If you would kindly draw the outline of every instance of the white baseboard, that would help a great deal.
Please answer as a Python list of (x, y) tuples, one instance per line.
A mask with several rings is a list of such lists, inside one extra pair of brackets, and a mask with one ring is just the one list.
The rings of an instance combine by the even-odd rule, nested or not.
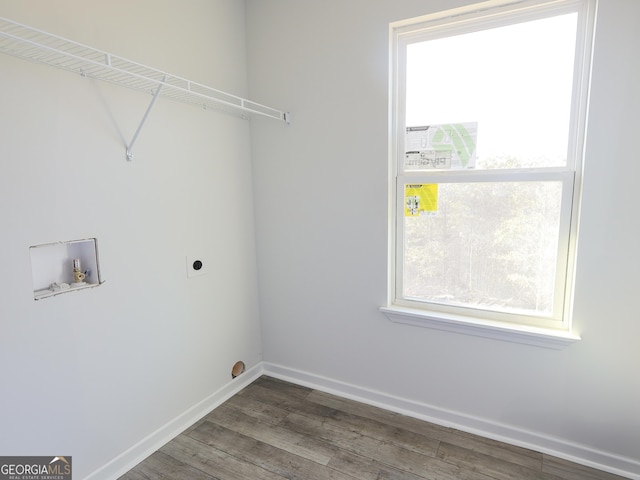
[(618, 456), (582, 445), (492, 421), (437, 407), (306, 372), (267, 362), (257, 365), (158, 429), (88, 476), (84, 480), (112, 480), (118, 478), (201, 418), (245, 387), (264, 374), (284, 380), (416, 418), (547, 454), (635, 480), (640, 480), (640, 461)]
[(263, 362), (263, 373), (287, 381), (385, 409), (430, 422), (547, 454), (590, 467), (636, 480), (640, 480), (640, 461), (597, 450), (590, 447), (493, 421), (405, 399), (399, 397), (280, 365)]
[(255, 380), (263, 374), (263, 364), (260, 363), (234, 379), (209, 396), (152, 433), (85, 478), (85, 480), (113, 480), (121, 476), (179, 434)]

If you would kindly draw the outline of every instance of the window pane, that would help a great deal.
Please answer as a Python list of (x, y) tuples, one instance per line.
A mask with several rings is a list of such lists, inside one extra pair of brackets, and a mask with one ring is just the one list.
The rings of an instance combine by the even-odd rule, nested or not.
[(403, 298), (408, 299), (507, 312), (549, 316), (553, 313), (562, 190), (562, 181), (534, 181), (527, 182), (455, 183), (426, 185), (420, 190), (418, 185), (405, 185), (407, 203), (404, 216), (404, 239)]
[(569, 129), (574, 60), (577, 14), (569, 14), (502, 27), (411, 44), (407, 46), (406, 85), (406, 127), (413, 127), (464, 124), (477, 124), (477, 147), (475, 168), (501, 168), (555, 166), (566, 166)]

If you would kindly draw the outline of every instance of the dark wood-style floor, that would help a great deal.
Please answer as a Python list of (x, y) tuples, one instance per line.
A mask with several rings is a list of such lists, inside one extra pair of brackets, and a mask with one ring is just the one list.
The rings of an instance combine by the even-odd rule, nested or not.
[(561, 480), (617, 479), (621, 477), (575, 464), (543, 454), (439, 426), (272, 378), (263, 376), (154, 453), (123, 476), (119, 480), (163, 479), (182, 480), (316, 480), (424, 480), (504, 480), (525, 479)]

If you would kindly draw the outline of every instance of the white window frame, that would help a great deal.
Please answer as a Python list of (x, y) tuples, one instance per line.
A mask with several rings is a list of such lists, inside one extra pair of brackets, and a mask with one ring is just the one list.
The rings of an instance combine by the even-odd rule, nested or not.
[[(477, 3), (471, 6), (390, 24), (390, 96), (389, 179), (389, 256), (388, 303), (380, 309), (389, 319), (395, 322), (426, 327), (553, 348), (561, 348), (580, 339), (572, 329), (573, 290), (586, 125), (593, 33), (597, 0), (494, 0)], [(573, 12), (578, 12), (574, 81), (567, 167), (520, 170), (500, 170), (404, 172), (400, 166), (404, 154), (405, 110), (404, 74), (407, 45), (432, 38), (439, 38)], [(404, 217), (404, 185), (408, 183), (427, 183), (489, 181), (513, 181), (557, 180), (564, 183), (560, 229), (560, 240), (569, 246), (560, 252), (557, 273), (559, 287), (556, 292), (553, 319), (544, 319), (414, 301), (402, 298), (402, 272)]]

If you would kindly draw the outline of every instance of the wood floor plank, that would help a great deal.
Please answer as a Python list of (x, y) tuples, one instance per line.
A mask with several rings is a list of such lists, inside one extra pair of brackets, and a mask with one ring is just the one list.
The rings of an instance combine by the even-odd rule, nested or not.
[(441, 480), (495, 480), (488, 476), (447, 463), (437, 458), (427, 458), (425, 467), (417, 473), (413, 473), (386, 465), (376, 460), (358, 455), (345, 451), (339, 451), (329, 464), (334, 468), (362, 480)]
[(261, 402), (286, 410), (291, 409), (296, 409), (301, 404), (308, 400), (299, 396), (291, 396), (286, 393), (254, 383), (243, 390), (243, 397), (260, 398)]
[[(400, 447), (423, 454), (429, 454), (429, 451), (433, 455), (438, 445), (438, 440), (402, 428), (394, 425), (340, 410), (310, 401), (301, 401), (293, 407), (287, 406), (288, 411), (322, 420), (325, 424), (330, 424), (383, 441), (392, 443)], [(259, 395), (263, 392), (255, 391), (256, 402), (264, 401), (269, 402), (271, 398), (264, 398)]]
[(331, 448), (324, 442), (320, 442), (314, 438), (285, 429), (270, 423), (265, 423), (249, 415), (242, 409), (236, 408), (231, 404), (226, 404), (216, 409), (206, 416), (207, 420), (234, 431), (276, 447), (291, 453), (326, 466), (335, 452), (335, 448)]
[[(390, 443), (396, 446), (424, 455), (434, 456), (440, 442), (439, 440), (404, 429), (400, 427), (344, 412), (336, 410), (332, 414), (322, 418), (325, 424), (334, 426), (346, 429), (352, 432), (356, 432), (383, 442)], [(309, 414), (306, 410), (301, 409), (299, 413), (303, 415)]]
[(388, 442), (384, 442), (350, 430), (302, 415), (292, 413), (281, 423), (284, 428), (321, 439), (342, 450), (354, 453), (407, 472), (417, 474), (427, 469), (428, 460), (427, 455), (435, 456), (435, 450), (421, 454), (399, 447)]
[(146, 476), (142, 474), (137, 471), (136, 467), (133, 468), (126, 473), (124, 475), (120, 476), (118, 480), (149, 480), (149, 477)]
[(168, 455), (159, 451), (157, 451), (133, 469), (135, 475), (140, 475), (142, 479), (155, 480), (161, 479), (180, 480), (221, 480), (218, 478), (207, 474)]
[[(530, 450), (455, 430), (451, 428), (438, 426), (433, 424), (395, 413), (373, 408), (362, 404), (321, 392), (314, 391), (309, 396), (307, 400), (321, 405), (356, 413), (363, 418), (368, 418), (380, 423), (392, 426), (400, 431), (405, 431), (440, 441), (456, 445), (530, 468), (540, 470), (542, 466), (542, 454)], [(387, 433), (392, 436), (392, 430)]]
[(243, 461), (252, 463), (264, 469), (282, 476), (290, 480), (351, 480), (355, 478), (325, 466), (252, 438), (233, 431), (225, 427), (206, 421), (196, 429), (190, 432), (189, 436), (197, 440), (234, 456)]
[(437, 456), (444, 461), (458, 466), (465, 469), (480, 473), (499, 480), (511, 480), (515, 479), (524, 480), (559, 480), (559, 478), (551, 474), (542, 472), (540, 469), (532, 469), (513, 463), (455, 445), (445, 443), (441, 443)]
[(455, 445), (502, 460), (522, 466), (530, 469), (542, 471), (542, 454), (528, 449), (511, 445), (475, 435), (459, 431), (443, 434), (440, 438), (443, 442)]
[(329, 465), (333, 468), (361, 480), (379, 480), (383, 479), (390, 480), (424, 480), (424, 478), (383, 464), (375, 460), (349, 452), (343, 451), (339, 451), (332, 459)]
[(221, 480), (284, 480), (284, 477), (263, 469), (255, 464), (244, 461), (236, 457), (198, 441), (185, 434), (181, 434), (172, 441), (162, 447), (160, 451), (182, 462), (200, 470)]
[(307, 398), (307, 400), (339, 410), (357, 415), (391, 425), (396, 426), (415, 433), (437, 439), (442, 432), (447, 432), (452, 433), (454, 429), (418, 420), (414, 418), (391, 411), (373, 407), (365, 404), (319, 391), (313, 391)]
[(271, 377), (269, 376), (263, 375), (254, 382), (254, 385), (262, 386), (269, 389), (282, 393), (291, 398), (302, 399), (306, 399), (313, 390), (310, 388), (298, 385)]
[(226, 408), (230, 407), (242, 410), (244, 414), (256, 419), (264, 423), (275, 426), (289, 413), (289, 410), (277, 404), (273, 404), (267, 401), (264, 401), (261, 395), (257, 395), (252, 392), (249, 392), (242, 395), (236, 395), (217, 408)]
[(544, 472), (551, 473), (565, 480), (624, 480), (624, 477), (598, 470), (549, 455), (543, 455), (543, 465), (542, 469)]

